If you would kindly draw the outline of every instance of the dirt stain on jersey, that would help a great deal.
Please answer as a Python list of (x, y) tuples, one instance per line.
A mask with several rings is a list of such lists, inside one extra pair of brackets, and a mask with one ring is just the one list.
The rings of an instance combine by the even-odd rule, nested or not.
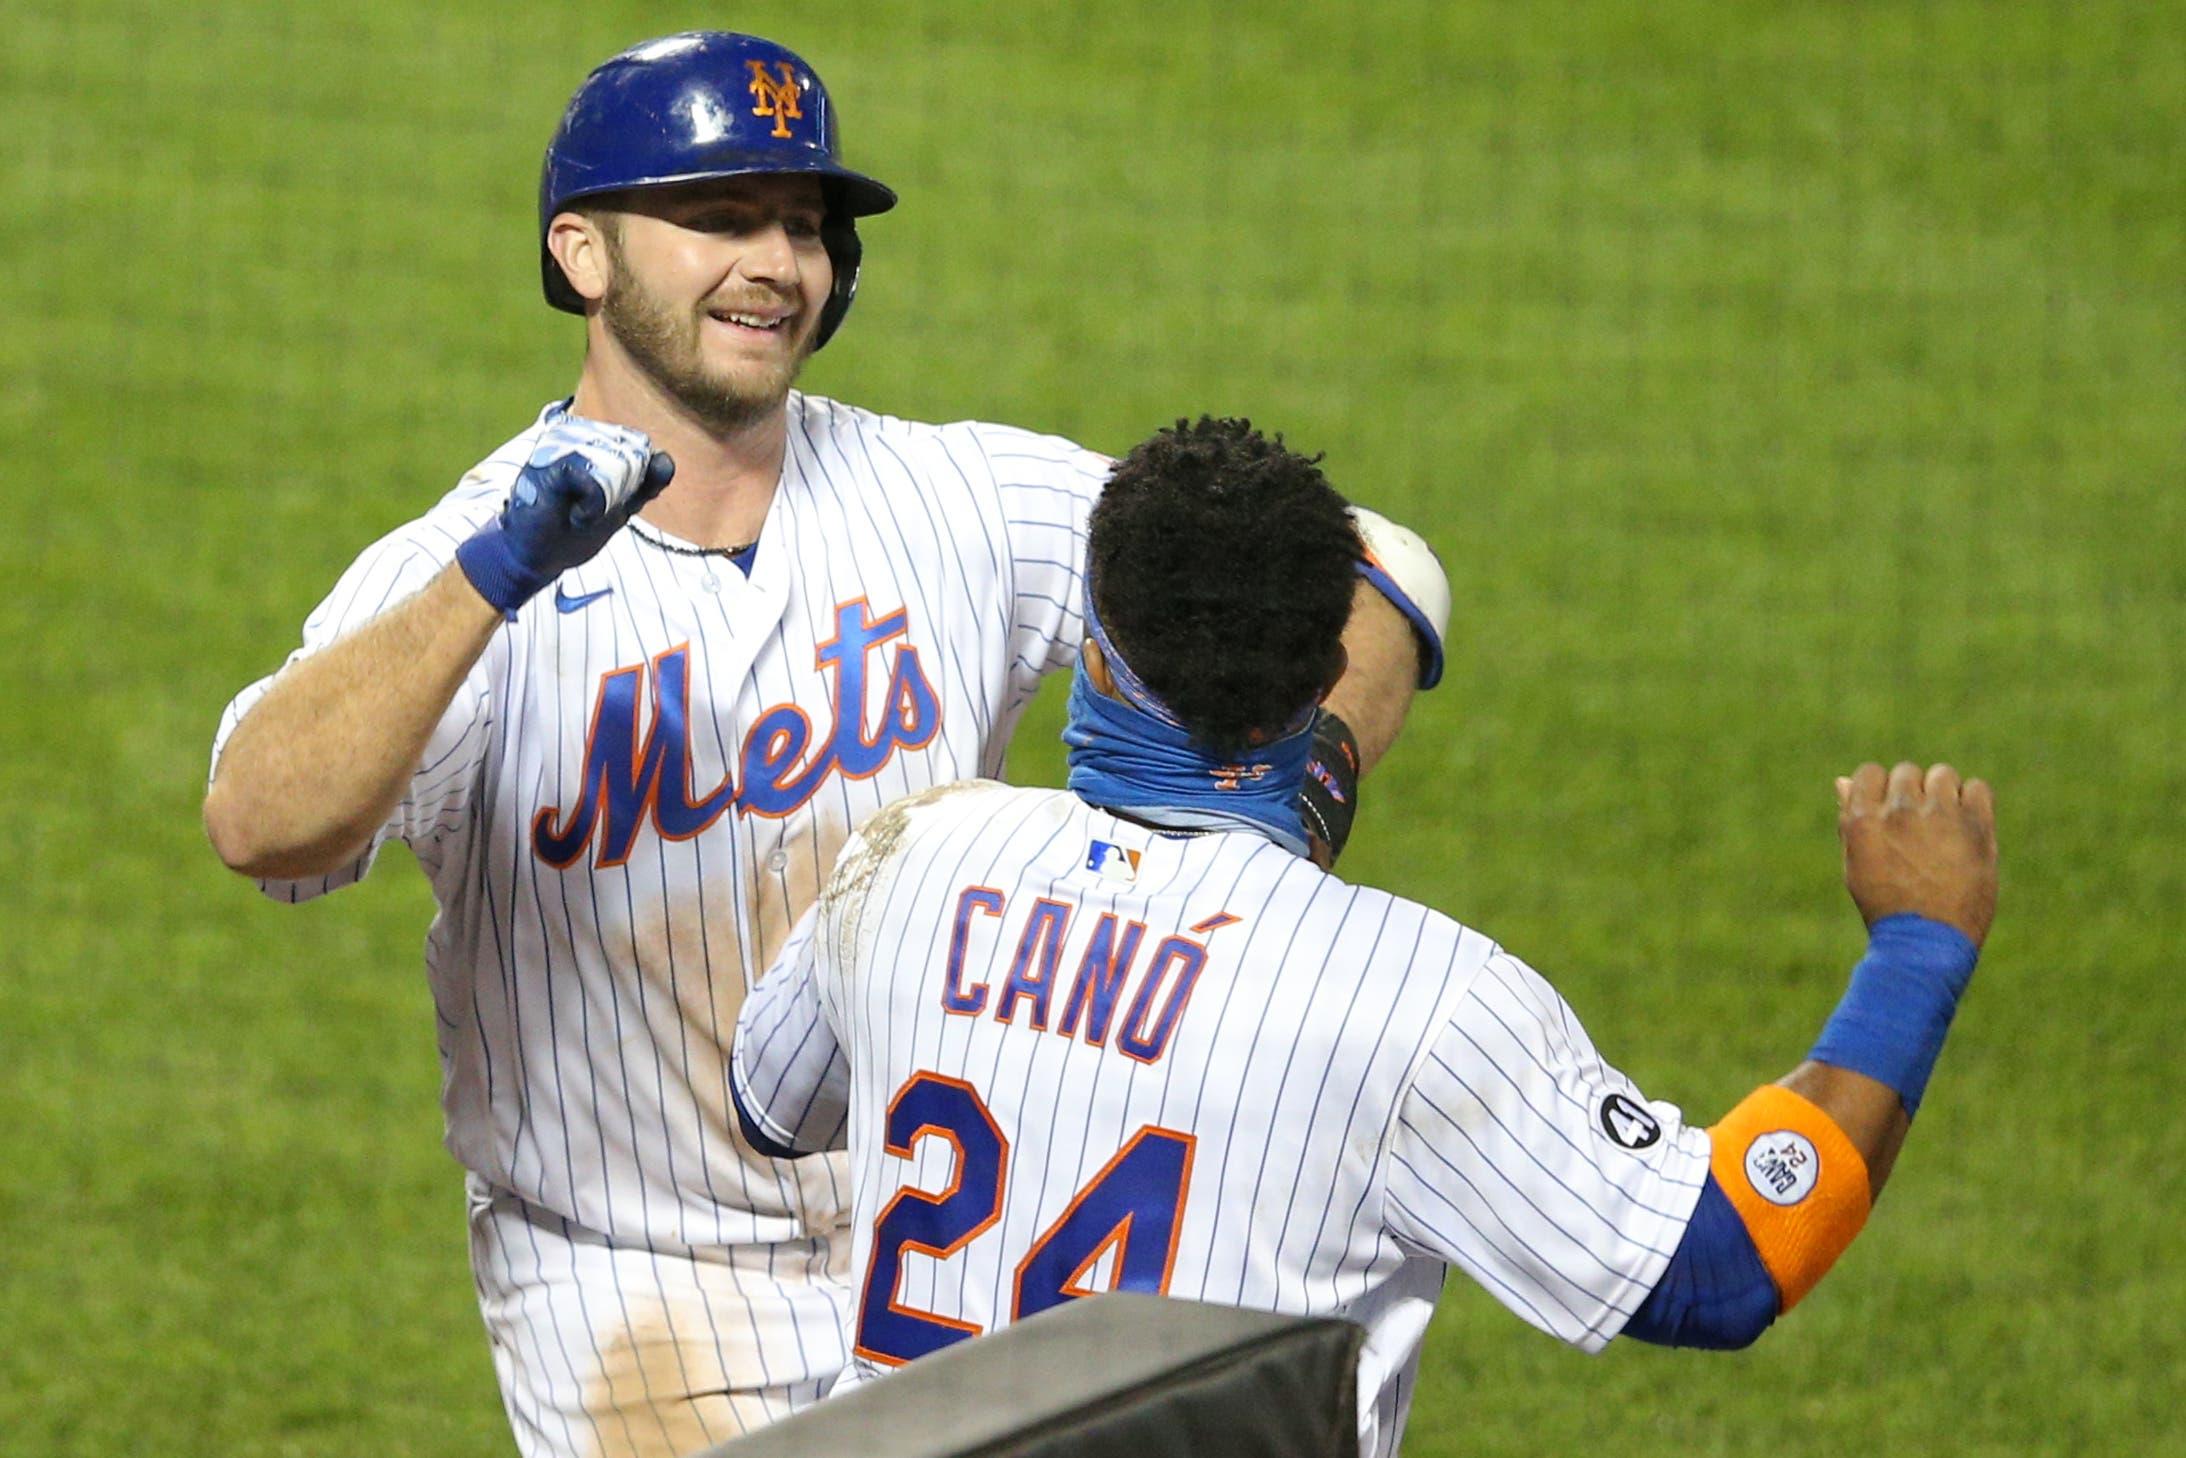
[(737, 963), (737, 975), (713, 978), (710, 1009), (703, 1014), (708, 1030), (719, 1027), (719, 1039), (708, 1054), (719, 1061), (720, 1075), (697, 1090), (703, 1116), (732, 1143), (747, 1167), (744, 1184), (762, 1213), (779, 1213), (797, 1219), (808, 1232), (833, 1232), (848, 1218), (846, 1157), (839, 1154), (783, 1162), (761, 1156), (741, 1138), (729, 1096), (729, 1055), (739, 1011), (751, 986), (766, 974), (799, 919), (817, 897), (822, 882), (851, 833), (843, 819), (822, 814), (809, 826), (793, 830), (770, 852), (763, 850), (753, 867), (744, 907), (753, 959)]
[(915, 811), (983, 782), (961, 781), (932, 787), (892, 802), (865, 822), (842, 850), (821, 893), (827, 903), (827, 915), (834, 920), (840, 947), (854, 956), (864, 934), (864, 911), (871, 891), (881, 870), (892, 860)]
[(676, 1458), (706, 1449), (741, 1434), (746, 1427), (716, 1363), (704, 1359), (707, 1343), (686, 1341), (679, 1346), (674, 1329), (664, 1314), (601, 1333), (601, 1369), (588, 1385), (583, 1402), (597, 1436), (593, 1458)]
[[(842, 1222), (846, 1183), (834, 1157), (783, 1163), (761, 1157), (741, 1139), (730, 1094), (730, 1053), (738, 1016), (749, 988), (786, 942), (796, 919), (816, 897), (824, 872), (850, 833), (842, 821), (822, 816), (815, 828), (801, 827), (777, 844), (762, 834), (742, 876), (731, 878), (721, 855), (730, 848), (726, 837), (706, 837), (706, 891), (662, 898), (640, 908), (630, 936), (639, 979), (643, 982), (647, 1023), (663, 1054), (662, 1077), (673, 1124), (677, 1107), (690, 1109), (700, 1125), (690, 1136), (710, 1170), (680, 1169), (695, 1196), (725, 1200), (758, 1213), (796, 1219), (811, 1230), (830, 1231)], [(689, 1105), (669, 1091), (674, 1084), (688, 1090)], [(749, 940), (739, 937), (736, 911), (741, 910)], [(741, 908), (731, 899), (742, 881)]]
[[(747, 900), (747, 913), (757, 955), (750, 980), (754, 985), (780, 953), (796, 923), (819, 894), (820, 889), (852, 832), (838, 817), (819, 816), (811, 834), (796, 833), (757, 870)], [(740, 1007), (743, 992), (736, 994)]]
[(637, 966), (648, 987), (675, 1004), (691, 1050), (693, 1083), (700, 1082), (699, 1051), (710, 1049), (718, 1072), (747, 991), (782, 948), (796, 920), (817, 895), (823, 875), (849, 834), (840, 822), (822, 818), (815, 834), (800, 832), (770, 854), (763, 840), (757, 862), (746, 869), (742, 909), (749, 940), (739, 939), (736, 921), (720, 892), (729, 878), (725, 870), (710, 877), (717, 889), (711, 897), (692, 895), (668, 898), (651, 915), (641, 916), (632, 936)]
[[(725, 1110), (726, 1057), (746, 984), (745, 964), (729, 909), (717, 900), (709, 911), (698, 894), (670, 898), (641, 915), (632, 935), (638, 972), (646, 985), (649, 1012), (662, 1042), (676, 1049), (708, 1127), (718, 1127)], [(678, 1027), (670, 1032), (663, 1009), (672, 1006)]]

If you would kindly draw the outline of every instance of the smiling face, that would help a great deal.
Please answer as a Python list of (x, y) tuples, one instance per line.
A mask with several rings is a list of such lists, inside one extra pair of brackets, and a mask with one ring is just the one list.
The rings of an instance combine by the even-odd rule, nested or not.
[(760, 174), (649, 190), (609, 199), (614, 209), (564, 217), (590, 226), (599, 251), (563, 259), (573, 285), (596, 304), (609, 339), (634, 367), (716, 433), (731, 434), (779, 409), (812, 347), (833, 281), (832, 264), (821, 237), (827, 205), (817, 178)]

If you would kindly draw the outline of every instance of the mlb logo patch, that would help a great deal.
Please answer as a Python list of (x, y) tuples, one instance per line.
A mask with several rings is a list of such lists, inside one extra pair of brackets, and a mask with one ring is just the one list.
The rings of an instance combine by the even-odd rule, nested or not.
[(1141, 855), (1139, 851), (1099, 840), (1092, 840), (1085, 868), (1108, 880), (1127, 882), (1135, 881)]

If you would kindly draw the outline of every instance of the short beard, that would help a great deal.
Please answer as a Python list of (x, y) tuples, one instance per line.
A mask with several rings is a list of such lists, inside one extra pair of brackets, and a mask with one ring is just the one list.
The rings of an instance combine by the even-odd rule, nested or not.
[(745, 389), (704, 369), (698, 341), (699, 315), (680, 315), (646, 291), (623, 264), (618, 250), (609, 242), (610, 280), (601, 304), (602, 320), (610, 334), (651, 380), (716, 437), (742, 433), (779, 410), (811, 349), (803, 348), (778, 379), (763, 379)]

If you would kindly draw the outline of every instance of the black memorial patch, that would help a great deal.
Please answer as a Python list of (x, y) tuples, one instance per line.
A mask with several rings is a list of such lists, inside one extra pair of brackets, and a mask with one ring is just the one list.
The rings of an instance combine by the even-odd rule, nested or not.
[(1659, 1120), (1643, 1106), (1620, 1093), (1610, 1093), (1602, 1102), (1598, 1115), (1600, 1126), (1610, 1139), (1621, 1147), (1634, 1150), (1648, 1148), (1660, 1140), (1662, 1129)]

